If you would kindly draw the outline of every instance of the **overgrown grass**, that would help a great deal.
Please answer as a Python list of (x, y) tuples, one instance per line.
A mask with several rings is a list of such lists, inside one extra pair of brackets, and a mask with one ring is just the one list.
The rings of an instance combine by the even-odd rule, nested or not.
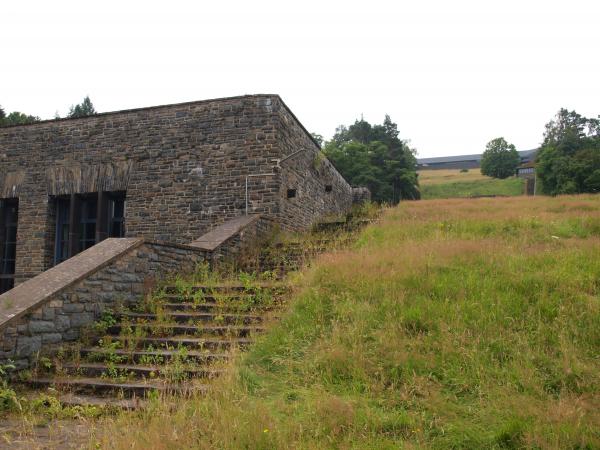
[(458, 170), (431, 170), (419, 172), (419, 179), (421, 191), (422, 199), (450, 198), (458, 198), (495, 195), (500, 196), (515, 196), (523, 194), (523, 180), (515, 177), (511, 177), (503, 180), (496, 179), (484, 176), (481, 174), (479, 169), (472, 169), (467, 172), (462, 172)]
[(600, 197), (582, 196), (553, 198), (506, 198), (412, 202), (387, 211), (380, 223), (364, 229), (352, 250), (326, 255), (297, 283), (301, 288), (282, 320), (247, 353), (237, 358), (228, 377), (218, 381), (209, 397), (178, 402), (177, 409), (167, 400), (154, 402), (149, 410), (107, 419), (99, 443), (100, 448), (137, 449), (222, 448), (226, 449), (321, 448), (390, 449), (402, 448), (507, 449), (513, 448), (600, 449)]

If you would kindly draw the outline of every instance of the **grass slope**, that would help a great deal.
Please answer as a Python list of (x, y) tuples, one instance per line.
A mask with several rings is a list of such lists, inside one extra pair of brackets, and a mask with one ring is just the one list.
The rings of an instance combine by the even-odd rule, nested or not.
[(449, 198), (458, 198), (488, 195), (511, 196), (521, 195), (523, 192), (523, 180), (515, 177), (511, 177), (503, 180), (492, 178), (482, 175), (479, 169), (472, 169), (467, 172), (461, 172), (458, 170), (428, 170), (419, 172), (419, 179), (421, 190), (422, 199)]
[(175, 410), (159, 399), (150, 410), (109, 420), (98, 440), (101, 448), (136, 449), (222, 448), (227, 449), (319, 448), (368, 449), (426, 448), (485, 449), (495, 448), (592, 449), (600, 446), (600, 197), (583, 196), (556, 198), (507, 198), (408, 202), (386, 212), (380, 224), (365, 229), (351, 250), (323, 256), (312, 270), (298, 281), (299, 291), (282, 320), (247, 353), (237, 358), (231, 377), (219, 381), (210, 397), (180, 402)]

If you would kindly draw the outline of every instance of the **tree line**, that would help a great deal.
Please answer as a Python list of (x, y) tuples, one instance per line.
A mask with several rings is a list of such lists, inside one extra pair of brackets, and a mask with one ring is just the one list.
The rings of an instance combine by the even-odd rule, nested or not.
[[(6, 126), (32, 124), (41, 120), (38, 116), (30, 115), (18, 111), (14, 111), (7, 114), (4, 109), (0, 105), (0, 127)], [(66, 117), (71, 118), (86, 117), (97, 113), (93, 104), (88, 96), (86, 96), (81, 103), (71, 106)], [(57, 113), (55, 116), (56, 119), (61, 118)]]
[[(324, 143), (322, 150), (336, 168), (351, 185), (358, 186), (365, 186), (370, 189), (373, 201), (395, 204), (404, 199), (419, 199), (420, 195), (416, 170), (417, 164), (414, 149), (410, 148), (407, 141), (400, 138), (397, 125), (387, 114), (382, 124), (372, 125), (362, 118), (348, 127), (342, 125), (338, 127), (332, 139)], [(317, 141), (322, 140), (321, 136), (316, 136)]]
[[(535, 171), (539, 183), (538, 192), (549, 195), (588, 193), (600, 192), (600, 118), (587, 118), (573, 111), (562, 108), (551, 121), (546, 124), (542, 143), (535, 157)], [(482, 157), (481, 170), (483, 174), (497, 178), (505, 178), (515, 174), (517, 168), (520, 164), (520, 158), (514, 146), (501, 137), (489, 142)]]

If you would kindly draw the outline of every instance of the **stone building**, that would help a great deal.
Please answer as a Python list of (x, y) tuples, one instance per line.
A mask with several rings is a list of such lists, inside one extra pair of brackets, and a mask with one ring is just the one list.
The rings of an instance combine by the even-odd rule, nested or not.
[(50, 120), (28, 125), (0, 128), (0, 293), (40, 273), (109, 237), (136, 237), (185, 245), (227, 220), (246, 214), (260, 214), (275, 221), (288, 230), (305, 229), (321, 217), (340, 213), (352, 206), (353, 189), (320, 152), (317, 144), (278, 95), (252, 95), (144, 108), (100, 114), (86, 118)]

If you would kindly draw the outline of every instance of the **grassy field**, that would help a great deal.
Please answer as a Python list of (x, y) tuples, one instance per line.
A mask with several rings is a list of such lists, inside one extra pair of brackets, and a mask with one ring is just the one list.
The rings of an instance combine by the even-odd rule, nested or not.
[(419, 181), (423, 199), (448, 198), (456, 198), (488, 195), (511, 196), (515, 196), (523, 194), (523, 180), (513, 177), (502, 180), (492, 178), (482, 175), (479, 169), (471, 169), (467, 172), (461, 172), (458, 170), (425, 170), (419, 172)]
[(231, 377), (218, 381), (209, 397), (181, 401), (175, 409), (159, 398), (148, 411), (108, 418), (101, 426), (90, 448), (129, 449), (272, 449), (276, 448), (321, 449), (429, 449), (593, 449), (600, 448), (600, 197), (581, 196), (556, 198), (527, 197), (409, 202), (386, 211), (380, 223), (365, 229), (352, 249), (322, 256), (313, 269), (296, 280), (298, 290), (282, 320), (247, 353), (235, 360)]

